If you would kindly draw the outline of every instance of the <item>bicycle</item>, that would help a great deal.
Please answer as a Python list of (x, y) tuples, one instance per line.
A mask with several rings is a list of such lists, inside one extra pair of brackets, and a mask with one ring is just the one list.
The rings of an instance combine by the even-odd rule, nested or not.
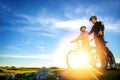
[[(69, 69), (70, 68), (75, 68), (82, 67), (93, 68), (97, 69), (102, 70), (104, 71), (108, 65), (109, 62), (110, 66), (110, 67), (115, 68), (116, 66), (115, 59), (112, 53), (106, 45), (106, 50), (102, 53), (101, 54), (101, 58), (96, 52), (96, 48), (92, 46), (89, 47), (91, 47), (90, 51), (86, 49), (86, 51), (82, 51), (82, 49), (78, 41), (75, 43), (77, 43), (77, 47), (75, 49), (71, 50), (67, 53), (66, 59), (66, 63)], [(78, 62), (80, 61), (78, 60), (82, 60), (82, 64), (80, 64)], [(76, 65), (74, 64), (77, 63), (78, 64), (80, 65), (74, 66), (72, 65)], [(74, 57), (71, 61), (70, 56)], [(74, 61), (75, 58), (76, 60), (77, 58), (76, 62), (75, 62)], [(79, 59), (83, 57), (84, 59)], [(103, 59), (104, 62), (102, 62)], [(73, 61), (73, 63), (71, 63), (72, 61)], [(91, 41), (93, 41), (92, 39)]]

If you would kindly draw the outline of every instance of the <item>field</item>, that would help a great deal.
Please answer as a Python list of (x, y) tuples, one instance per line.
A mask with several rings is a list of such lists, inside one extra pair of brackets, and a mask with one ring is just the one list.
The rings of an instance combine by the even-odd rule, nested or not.
[[(95, 78), (95, 76), (87, 70), (81, 70), (83, 69), (79, 70), (71, 70), (71, 71), (66, 69), (54, 67), (50, 67), (52, 68), (45, 68), (45, 69), (54, 71), (54, 74), (49, 76), (45, 79), (42, 80), (57, 80), (57, 77), (59, 77), (59, 78), (58, 80), (120, 80), (120, 67), (116, 67), (118, 68), (115, 70), (107, 70), (103, 73), (97, 73), (96, 75), (100, 74), (98, 75), (102, 77), (97, 78), (99, 77)], [(39, 71), (43, 70), (43, 68), (28, 68), (20, 67), (22, 68), (10, 67), (0, 67), (0, 80), (5, 80), (6, 77), (12, 74), (16, 74), (15, 79), (12, 80), (36, 80), (35, 73)], [(26, 73), (30, 73), (30, 75), (26, 75)]]

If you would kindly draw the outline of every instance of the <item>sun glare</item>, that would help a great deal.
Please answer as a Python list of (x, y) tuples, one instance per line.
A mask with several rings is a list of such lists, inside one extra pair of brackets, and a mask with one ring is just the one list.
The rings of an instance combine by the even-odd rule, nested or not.
[(76, 53), (75, 52), (69, 55), (69, 62), (71, 67), (74, 68), (82, 67), (86, 67), (86, 66), (89, 62), (89, 58), (87, 54), (85, 54), (81, 51), (80, 51)]
[[(69, 51), (71, 50), (75, 50), (77, 45), (77, 43), (75, 43), (71, 44), (70, 41), (71, 40), (75, 39), (74, 38), (70, 36), (72, 35), (74, 34), (72, 34), (70, 35), (68, 35), (62, 38), (57, 46), (53, 55), (54, 55), (54, 60), (53, 58), (54, 62), (54, 65), (61, 67), (67, 68), (69, 66), (67, 65), (65, 59), (66, 61), (66, 57)], [(71, 63), (69, 63), (72, 68), (83, 67), (87, 67), (91, 68), (92, 64), (91, 66), (90, 54), (88, 53), (83, 52), (82, 50), (78, 50), (78, 52), (77, 53), (73, 52), (73, 53), (69, 55), (69, 62)], [(99, 66), (100, 68), (101, 63), (100, 65), (100, 62), (96, 64), (98, 68)], [(94, 41), (92, 41), (90, 45), (95, 46), (94, 43)], [(96, 51), (94, 50), (91, 52), (96, 53)]]

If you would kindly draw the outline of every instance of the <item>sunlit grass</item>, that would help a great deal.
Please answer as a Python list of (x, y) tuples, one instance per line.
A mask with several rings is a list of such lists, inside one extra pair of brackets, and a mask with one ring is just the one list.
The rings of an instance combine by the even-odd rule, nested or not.
[[(61, 80), (77, 79), (82, 80), (96, 80), (95, 77), (95, 76), (100, 80), (115, 80), (119, 79), (120, 75), (120, 67), (116, 67), (119, 69), (115, 70), (107, 70), (103, 73), (99, 71), (97, 71), (97, 70), (93, 68), (94, 69), (86, 69), (82, 68), (74, 69), (58, 68), (48, 68), (46, 69), (54, 70), (55, 74), (58, 75), (62, 75)], [(9, 68), (4, 67), (0, 67), (0, 76), (4, 78), (8, 75), (13, 74), (17, 74), (16, 78), (17, 77), (19, 79), (23, 79), (28, 80), (30, 78), (33, 80), (35, 79), (35, 75), (34, 77), (35, 72), (39, 71), (42, 69), (40, 68), (17, 68), (14, 70), (9, 67)], [(55, 76), (55, 75), (51, 76), (50, 76), (46, 79), (44, 80), (51, 80), (56, 77)], [(33, 74), (29, 77), (25, 76), (25, 73), (31, 73)]]
[(13, 74), (21, 74), (25, 73), (30, 72), (32, 73), (37, 71), (41, 69), (39, 68), (16, 68), (15, 70), (11, 68), (8, 68), (2, 67), (1, 66), (0, 71), (1, 69), (0, 76), (3, 76)]

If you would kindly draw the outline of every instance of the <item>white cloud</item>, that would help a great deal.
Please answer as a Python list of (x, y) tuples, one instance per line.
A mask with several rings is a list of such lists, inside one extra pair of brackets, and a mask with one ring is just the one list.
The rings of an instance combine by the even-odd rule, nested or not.
[[(26, 51), (23, 51), (21, 47), (14, 46), (10, 45), (6, 46), (5, 47), (6, 51), (10, 51), (8, 50), (13, 51), (12, 53), (14, 53), (15, 50), (15, 52), (24, 53)], [(14, 44), (17, 45), (23, 45), (21, 44)], [(8, 52), (10, 53), (12, 52)]]
[[(80, 26), (85, 25), (86, 26), (88, 31), (91, 29), (92, 25), (89, 21), (89, 18), (88, 20), (85, 16), (83, 19), (76, 19), (75, 21), (75, 19), (64, 21), (60, 21), (55, 23), (56, 26), (60, 28), (63, 28), (71, 30), (78, 29)], [(119, 28), (120, 24), (120, 20), (113, 21), (113, 18), (111, 17), (104, 17), (104, 18), (100, 16), (98, 16), (98, 19), (101, 21), (103, 21), (106, 31), (110, 31), (120, 33), (120, 26)], [(67, 14), (70, 15), (72, 14)]]
[(47, 55), (49, 54), (45, 55), (41, 54), (42, 55), (6, 55), (0, 54), (0, 57), (11, 58), (27, 58), (25, 59), (29, 58), (42, 59), (51, 59), (52, 55)]
[[(97, 14), (97, 12), (100, 12), (101, 10), (100, 8), (98, 11), (97, 7), (98, 9), (100, 5), (103, 4), (105, 7), (106, 5), (105, 6), (106, 1), (105, 3), (99, 3), (101, 4), (89, 6), (87, 7), (88, 6), (78, 5), (74, 6), (70, 5), (63, 5), (64, 14), (65, 18), (68, 18), (68, 20), (61, 20), (60, 18), (56, 18), (56, 15), (50, 14), (49, 15), (49, 10), (48, 12), (47, 8), (44, 7), (40, 12), (39, 10), (36, 17), (34, 17), (24, 14), (18, 13), (14, 11), (5, 5), (1, 4), (0, 5), (1, 7), (9, 12), (13, 13), (14, 16), (20, 17), (26, 20), (16, 20), (16, 22), (24, 23), (29, 24), (27, 25), (30, 27), (21, 27), (20, 31), (23, 32), (25, 32), (25, 30), (30, 30), (28, 31), (32, 30), (30, 31), (35, 30), (39, 30), (44, 29), (44, 30), (47, 28), (39, 28), (43, 26), (49, 26), (48, 27), (53, 31), (55, 31), (54, 27), (55, 29), (56, 27), (59, 28), (66, 29), (70, 30), (77, 29), (81, 26), (84, 25), (88, 27), (88, 26), (92, 26), (91, 25), (88, 18), (92, 15)], [(116, 32), (120, 32), (119, 30), (120, 28), (119, 29), (120, 23), (120, 21), (116, 21), (116, 23), (114, 23), (108, 20), (110, 20), (113, 18), (109, 17), (109, 18), (106, 22), (105, 20), (105, 25), (106, 29)], [(33, 27), (29, 26), (29, 25), (33, 25), (31, 24), (36, 24), (43, 25), (39, 27)], [(107, 17), (101, 18), (101, 15), (100, 18), (101, 20), (106, 18)], [(111, 4), (111, 0), (109, 3)], [(115, 4), (114, 6), (116, 6)]]
[(42, 52), (46, 51), (45, 50), (45, 46), (37, 46), (38, 49)]
[(120, 58), (116, 58), (116, 63), (120, 63)]
[[(47, 65), (50, 65), (51, 66), (65, 67), (65, 65), (62, 65), (62, 62), (63, 62), (63, 64), (65, 63), (65, 59), (64, 59), (64, 56), (59, 54), (57, 56), (56, 54), (40, 54), (40, 55), (3, 55), (3, 54), (0, 54), (0, 58), (17, 58), (17, 59), (20, 59), (23, 62), (22, 60), (26, 59), (27, 60), (28, 59), (29, 60), (29, 59), (35, 59), (33, 61), (37, 59), (45, 63), (43, 63), (42, 64), (41, 63), (36, 63), (36, 62), (34, 64), (41, 64), (41, 66), (46, 66), (47, 67)], [(62, 57), (62, 61), (60, 61)], [(29, 65), (29, 64), (26, 64)], [(46, 64), (46, 63), (48, 63)], [(52, 61), (52, 62), (51, 62)], [(60, 64), (59, 64), (60, 63)], [(58, 65), (59, 65), (59, 66)]]
[[(77, 19), (63, 20), (62, 20), (55, 18), (49, 18), (51, 17), (42, 19), (38, 18), (37, 21), (34, 21), (34, 18), (33, 21), (30, 22), (42, 24), (44, 27), (40, 26), (36, 26), (22, 27), (19, 29), (18, 30), (22, 32), (29, 31), (39, 31), (43, 30), (44, 31), (51, 32), (50, 34), (46, 33), (41, 33), (44, 35), (53, 37), (55, 35), (51, 34), (52, 32), (50, 31), (58, 31), (55, 29), (58, 29), (59, 31), (60, 28), (69, 30), (73, 30), (80, 29), (78, 28), (84, 25), (87, 27), (87, 30), (90, 30), (92, 25), (89, 21), (90, 20), (85, 17)], [(105, 24), (105, 29), (108, 30), (115, 32), (120, 32), (119, 29), (120, 29), (119, 25), (120, 27), (120, 20), (116, 21), (117, 22), (113, 22), (111, 21), (113, 20), (109, 19), (104, 18), (106, 17), (102, 18), (98, 16), (98, 17), (102, 22), (103, 20), (104, 26)], [(50, 27), (45, 27), (48, 26)], [(47, 28), (49, 29), (46, 29)]]
[(55, 23), (55, 26), (59, 28), (65, 28), (63, 29), (73, 30), (78, 29), (82, 26), (84, 25), (85, 26), (89, 27), (91, 25), (87, 19), (76, 19), (78, 20), (74, 20), (60, 21)]
[(55, 37), (55, 35), (50, 33), (41, 33), (42, 35), (50, 37)]
[[(87, 6), (78, 5), (74, 6), (70, 5), (64, 6), (64, 16), (69, 19), (69, 20), (57, 23), (59, 27), (60, 26), (65, 28), (67, 27), (72, 28), (76, 28), (75, 26), (81, 25), (78, 23), (80, 19), (82, 23), (82, 25), (86, 25), (85, 21), (86, 22), (88, 22), (89, 24), (86, 26), (91, 26), (89, 20), (89, 17), (95, 15), (97, 16), (99, 20), (103, 21), (103, 22), (105, 25), (106, 30), (109, 31), (120, 33), (120, 26), (119, 28), (120, 24), (120, 20), (114, 20), (114, 16), (109, 16), (109, 15), (105, 17), (101, 16), (100, 15), (101, 12), (106, 12), (106, 7), (109, 7), (107, 6), (106, 5), (106, 3), (112, 4), (112, 2), (111, 1), (107, 2), (101, 3), (103, 2), (93, 5), (87, 7)], [(118, 10), (118, 3), (119, 5), (118, 1), (114, 3), (112, 7), (116, 9), (117, 8)], [(105, 9), (100, 8), (102, 4), (104, 6), (105, 6)], [(85, 20), (82, 21), (82, 20), (83, 19)], [(81, 20), (81, 18), (82, 16), (82, 18)]]
[(108, 31), (111, 31), (120, 33), (120, 19), (119, 21), (113, 22), (108, 22), (110, 21), (105, 22), (105, 26)]
[(22, 50), (20, 48), (13, 46), (6, 46), (7, 49), (19, 50), (17, 51)]
[(95, 15), (97, 11), (98, 12), (99, 11), (95, 8), (98, 7), (94, 5), (90, 6), (76, 5), (77, 6), (66, 5), (68, 6), (64, 6), (64, 17), (69, 19), (73, 19), (86, 18), (90, 17), (91, 15)]
[[(1, 5), (2, 7), (10, 12), (14, 13), (15, 16), (20, 17), (26, 19), (22, 21), (21, 20), (15, 21), (18, 22), (25, 23), (29, 25), (35, 24), (42, 25), (40, 26), (32, 26), (22, 27), (18, 29), (19, 31), (24, 33), (26, 31), (37, 31), (44, 30), (48, 32), (54, 31), (58, 31), (56, 29), (60, 30), (58, 29), (60, 28), (70, 30), (74, 30), (79, 29), (79, 27), (83, 25), (87, 26), (88, 29), (86, 30), (90, 30), (91, 23), (90, 23), (88, 18), (90, 18), (87, 16), (93, 15), (94, 12), (94, 15), (97, 11), (95, 10), (97, 9), (93, 7), (98, 6), (96, 5), (88, 7), (84, 7), (79, 5), (80, 6), (73, 6), (75, 7), (69, 6), (65, 6), (64, 4), (64, 16), (68, 18), (68, 20), (61, 20), (60, 18), (56, 18), (54, 14), (54, 16), (51, 14), (47, 14), (49, 13), (47, 9), (48, 8), (43, 8), (42, 11), (38, 12), (38, 15), (35, 17), (29, 16), (24, 14), (18, 13), (17, 13), (4, 5)], [(97, 17), (101, 20), (103, 19), (105, 22), (104, 21), (106, 29), (112, 31), (116, 32), (120, 32), (119, 30), (120, 28), (119, 29), (120, 23), (120, 21), (116, 21), (116, 23), (114, 23), (111, 21), (109, 21), (113, 19), (110, 16), (109, 18), (107, 17), (101, 18), (103, 17), (99, 16)], [(50, 33), (51, 34), (45, 33), (41, 33), (46, 36), (50, 36), (53, 37), (54, 35)], [(92, 12), (90, 12), (94, 9), (96, 9)], [(46, 30), (47, 27), (50, 30)], [(82, 17), (83, 13), (85, 16)], [(88, 14), (90, 15), (85, 15)]]

